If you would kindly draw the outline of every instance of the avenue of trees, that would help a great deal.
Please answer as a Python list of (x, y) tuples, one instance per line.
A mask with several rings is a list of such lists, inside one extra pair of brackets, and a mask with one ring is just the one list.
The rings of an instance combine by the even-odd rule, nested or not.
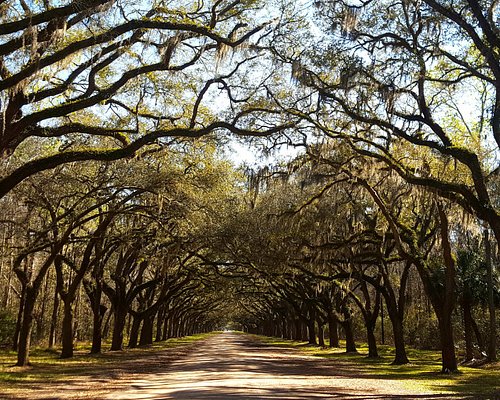
[[(459, 361), (496, 360), (500, 295), (500, 169), (500, 6), (496, 0), (341, 0), (308, 2), (239, 0), (133, 2), (94, 0), (56, 3), (7, 0), (0, 8), (0, 342), (17, 350), (19, 366), (28, 365), (32, 344), (59, 348), (63, 358), (72, 357), (76, 340), (91, 340), (93, 353), (151, 344), (155, 341), (233, 326), (250, 332), (299, 340), (338, 348), (344, 339), (347, 353), (356, 351), (359, 340), (368, 343), (369, 357), (377, 357), (380, 343), (395, 346), (394, 364), (408, 364), (407, 345), (442, 350), (442, 372), (457, 371)], [(243, 137), (271, 153), (285, 145), (301, 149), (293, 159), (255, 168), (238, 167), (228, 160), (226, 141), (235, 136)]]

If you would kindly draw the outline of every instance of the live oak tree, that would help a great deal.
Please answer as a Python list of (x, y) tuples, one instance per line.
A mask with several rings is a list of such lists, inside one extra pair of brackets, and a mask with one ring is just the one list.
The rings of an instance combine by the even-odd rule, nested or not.
[[(256, 59), (265, 58), (264, 51), (273, 21), (254, 18), (255, 12), (261, 4), (257, 1), (167, 2), (146, 1), (140, 5), (126, 0), (112, 1), (93, 0), (82, 2), (78, 1), (29, 3), (8, 1), (2, 7), (0, 37), (0, 151), (3, 171), (0, 180), (0, 197), (4, 196), (24, 179), (36, 173), (69, 162), (87, 160), (109, 161), (132, 156), (144, 145), (163, 145), (174, 137), (198, 137), (223, 130), (239, 135), (267, 135), (278, 132), (293, 125), (293, 121), (282, 119), (270, 102), (265, 103), (265, 90), (256, 90), (259, 81), (265, 82), (273, 72), (258, 73), (254, 65)], [(28, 158), (24, 153), (25, 146), (32, 146), (37, 150)], [(234, 49), (240, 49), (230, 60), (226, 57)], [(225, 108), (233, 111), (226, 116), (222, 112)], [(247, 73), (253, 75), (250, 83), (246, 78)], [(274, 123), (263, 121), (265, 116)]]

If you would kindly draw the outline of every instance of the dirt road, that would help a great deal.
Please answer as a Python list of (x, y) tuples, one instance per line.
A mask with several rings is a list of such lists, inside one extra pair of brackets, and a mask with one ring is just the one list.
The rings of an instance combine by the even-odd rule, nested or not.
[[(287, 400), (348, 399), (458, 399), (464, 397), (420, 391), (422, 386), (409, 381), (390, 379), (386, 375), (383, 380), (366, 372), (362, 373), (357, 363), (344, 359), (307, 356), (295, 349), (287, 349), (263, 344), (251, 336), (227, 332), (189, 344), (156, 351), (135, 352), (131, 351), (108, 353), (103, 361), (96, 364), (97, 359), (89, 358), (87, 363), (76, 360), (73, 367), (66, 366), (57, 379), (44, 379), (43, 372), (35, 368), (32, 376), (28, 376), (22, 386), (0, 387), (0, 399), (19, 400), (80, 400), (84, 399), (99, 400), (268, 400), (276, 399)], [(480, 399), (497, 399), (494, 395)]]
[(198, 400), (210, 399), (215, 400), (254, 400), (281, 399), (285, 400), (310, 399), (436, 399), (454, 398), (449, 395), (442, 395), (412, 391), (401, 381), (371, 378), (366, 376), (359, 376), (347, 365), (340, 364), (336, 361), (301, 355), (295, 351), (285, 350), (256, 343), (244, 335), (227, 332), (213, 337), (206, 341), (188, 356), (165, 366), (164, 372), (146, 375), (132, 382), (129, 388), (123, 391), (110, 393), (106, 398), (113, 399), (165, 400), (169, 399)]

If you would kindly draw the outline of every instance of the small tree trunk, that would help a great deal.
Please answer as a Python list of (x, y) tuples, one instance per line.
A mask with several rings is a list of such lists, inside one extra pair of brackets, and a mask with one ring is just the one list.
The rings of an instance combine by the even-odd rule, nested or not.
[(139, 330), (142, 319), (139, 315), (133, 315), (133, 320), (129, 337), (129, 341), (128, 346), (130, 348), (136, 348), (138, 344), (139, 334)]
[(157, 314), (156, 333), (155, 338), (155, 342), (160, 342), (162, 339), (163, 319), (165, 314), (164, 309), (163, 307), (162, 307)]
[(287, 325), (288, 327), (288, 338), (292, 340), (295, 340), (295, 327), (294, 320), (290, 318)]
[(16, 366), (25, 366), (29, 365), (29, 358), (30, 342), (33, 318), (33, 311), (34, 309), (36, 296), (32, 288), (26, 288), (26, 294), (22, 322), (19, 333), (18, 349), (18, 353)]
[(122, 305), (117, 304), (115, 309), (114, 318), (113, 331), (112, 338), (111, 351), (117, 351), (122, 350), (123, 342), (123, 335), (126, 322), (127, 312), (127, 308)]
[(93, 272), (94, 278), (95, 288), (89, 290), (88, 293), (91, 300), (92, 311), (93, 315), (93, 328), (92, 341), (91, 354), (97, 354), (101, 353), (102, 347), (102, 325), (104, 316), (107, 310), (107, 307), (101, 304), (102, 294), (102, 277), (100, 273), (101, 270), (97, 270)]
[(319, 321), (318, 323), (318, 342), (319, 346), (324, 347), (325, 347), (324, 334), (324, 327)]
[(163, 326), (162, 341), (164, 341), (168, 339), (168, 332), (169, 334), (168, 325), (169, 327), (168, 318), (168, 313), (165, 313), (163, 322)]
[(301, 340), (304, 341), (308, 341), (308, 332), (307, 325), (305, 321), (301, 321)]
[(274, 328), (275, 332), (274, 336), (280, 338), (284, 337), (283, 336), (282, 327), (280, 320), (279, 322), (279, 319), (277, 319), (273, 321)]
[(49, 292), (49, 284), (50, 280), (49, 277), (49, 273), (45, 277), (45, 284), (43, 288), (43, 293), (41, 303), (41, 307), (39, 311), (38, 316), (36, 319), (36, 341), (39, 342), (44, 338), (45, 325), (44, 322), (45, 318)]
[(338, 327), (338, 323), (334, 316), (332, 312), (330, 312), (328, 316), (329, 332), (329, 346), (337, 348), (340, 347), (339, 342)]
[(350, 318), (342, 322), (341, 324), (344, 330), (346, 342), (346, 352), (348, 353), (352, 353), (357, 352), (354, 336), (352, 328), (352, 324)]
[(55, 289), (54, 294), (53, 307), (52, 312), (49, 337), (48, 343), (48, 347), (51, 348), (54, 346), (55, 342), (55, 336), (56, 332), (58, 315), (59, 305), (59, 295), (57, 291)]
[(68, 298), (63, 298), (64, 308), (64, 314), (62, 326), (62, 345), (61, 358), (71, 358), (73, 355), (73, 304), (72, 299)]
[(20, 331), (21, 331), (24, 317), (24, 312), (26, 300), (26, 292), (27, 288), (24, 284), (21, 290), (21, 295), (19, 301), (19, 305), (16, 324), (12, 344), (12, 348), (15, 352), (18, 350)]
[(464, 328), (465, 348), (466, 353), (465, 356), (465, 361), (469, 361), (474, 358), (473, 343), (473, 332), (472, 323), (471, 304), (469, 296), (467, 293), (463, 293), (461, 300), (461, 304), (463, 313)]
[(301, 320), (297, 318), (297, 319), (294, 320), (294, 325), (295, 327), (293, 339), (297, 341), (300, 341), (302, 338), (302, 325)]
[(178, 330), (179, 332), (179, 320), (177, 316), (173, 317), (170, 322), (171, 326), (171, 333), (170, 337), (174, 337), (175, 338), (179, 337)]
[(457, 371), (457, 362), (455, 353), (452, 320), (452, 313), (455, 305), (456, 285), (455, 279), (456, 275), (455, 262), (451, 250), (451, 245), (449, 241), (449, 231), (447, 215), (438, 203), (438, 210), (440, 215), (443, 256), (445, 267), (445, 282), (444, 295), (441, 301), (441, 307), (437, 306), (436, 312), (438, 319), (441, 339), (442, 353), (442, 372), (447, 373)]
[(478, 326), (477, 325), (476, 321), (472, 318), (471, 321), (472, 328), (476, 337), (479, 349), (480, 349), (482, 353), (484, 350), (484, 342), (480, 331)]
[(404, 339), (404, 331), (403, 326), (399, 318), (393, 324), (393, 328), (395, 351), (395, 358), (392, 364), (395, 365), (401, 365), (409, 363), (408, 357), (407, 357), (405, 344)]
[(384, 312), (384, 308), (383, 297), (380, 297), (380, 314), (381, 332), (381, 342), (384, 346), (385, 344), (385, 335)]
[(316, 345), (317, 344), (315, 327), (315, 323), (314, 319), (310, 319), (307, 321), (308, 339), (308, 343)]
[(489, 318), (489, 331), (488, 352), (487, 352), (489, 361), (493, 362), (497, 360), (496, 351), (496, 318), (495, 313), (496, 311), (494, 297), (493, 264), (491, 258), (491, 244), (489, 238), (489, 234), (488, 229), (485, 229), (484, 234), (485, 248), (485, 252), (487, 271), (488, 300)]
[(377, 344), (374, 332), (375, 328), (375, 324), (374, 323), (370, 321), (366, 321), (367, 337), (368, 346), (369, 350), (368, 358), (379, 358)]
[(147, 316), (143, 321), (143, 325), (141, 331), (140, 342), (140, 346), (144, 346), (153, 344), (153, 339), (154, 315), (152, 316)]
[(286, 318), (282, 318), (282, 337), (285, 339), (289, 339), (288, 335), (288, 331)]
[[(107, 310), (106, 306), (99, 304), (99, 309), (97, 313), (94, 310), (93, 319), (93, 336), (92, 341), (91, 354), (97, 354), (101, 353), (102, 349), (102, 325), (104, 316)], [(100, 298), (99, 301), (100, 304)]]
[(457, 362), (455, 352), (452, 323), (451, 319), (451, 315), (442, 315), (438, 318), (439, 326), (441, 343), (442, 353), (442, 373), (448, 373), (457, 371)]

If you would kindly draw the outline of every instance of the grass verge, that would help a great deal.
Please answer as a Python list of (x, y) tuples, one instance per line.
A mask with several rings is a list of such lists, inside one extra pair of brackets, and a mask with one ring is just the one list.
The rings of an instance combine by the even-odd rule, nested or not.
[(175, 351), (194, 346), (200, 341), (214, 334), (210, 333), (170, 339), (162, 342), (156, 342), (150, 346), (124, 350), (115, 352), (105, 351), (100, 354), (89, 354), (90, 348), (90, 343), (78, 343), (75, 348), (75, 357), (68, 359), (60, 359), (58, 349), (51, 349), (35, 348), (30, 353), (31, 367), (15, 367), (16, 353), (12, 351), (0, 350), (0, 398), (29, 398), (24, 396), (29, 393), (29, 388), (42, 387), (50, 383), (63, 384), (77, 378), (97, 380), (101, 378), (103, 382), (111, 376), (126, 373), (128, 368), (138, 359), (154, 362), (156, 355), (160, 353), (169, 355), (169, 349)]
[(411, 348), (406, 348), (411, 364), (401, 365), (391, 365), (395, 352), (393, 347), (385, 345), (378, 346), (380, 357), (376, 359), (367, 358), (368, 349), (366, 344), (358, 344), (358, 353), (348, 354), (341, 348), (323, 348), (302, 342), (252, 335), (258, 340), (266, 344), (297, 350), (307, 355), (331, 359), (355, 369), (357, 374), (361, 375), (365, 378), (396, 380), (404, 381), (405, 387), (426, 392), (431, 391), (436, 394), (455, 394), (478, 399), (500, 399), (500, 363), (488, 364), (477, 368), (459, 367), (459, 372), (455, 374), (440, 374), (441, 360), (440, 351), (419, 350)]

